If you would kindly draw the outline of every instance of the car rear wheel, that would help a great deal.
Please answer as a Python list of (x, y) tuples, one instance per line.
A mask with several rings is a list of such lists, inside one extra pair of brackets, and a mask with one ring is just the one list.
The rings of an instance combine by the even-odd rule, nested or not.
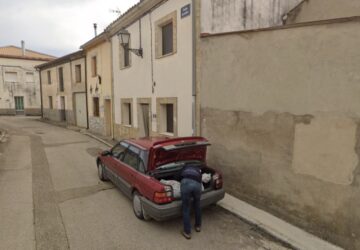
[(107, 181), (106, 175), (104, 171), (104, 166), (102, 162), (99, 162), (98, 167), (98, 176), (101, 181)]
[(141, 220), (150, 220), (151, 218), (151, 217), (147, 215), (145, 210), (143, 208), (142, 202), (140, 196), (140, 195), (136, 190), (133, 194), (133, 210), (136, 217)]

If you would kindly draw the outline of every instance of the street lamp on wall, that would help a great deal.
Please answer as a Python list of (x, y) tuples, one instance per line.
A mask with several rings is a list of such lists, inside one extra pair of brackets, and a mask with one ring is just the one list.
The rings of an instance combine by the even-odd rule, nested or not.
[(136, 55), (142, 57), (143, 57), (143, 49), (141, 48), (138, 49), (128, 48), (129, 43), (130, 39), (130, 33), (126, 30), (122, 30), (117, 34), (119, 38), (120, 44), (123, 48), (132, 52)]

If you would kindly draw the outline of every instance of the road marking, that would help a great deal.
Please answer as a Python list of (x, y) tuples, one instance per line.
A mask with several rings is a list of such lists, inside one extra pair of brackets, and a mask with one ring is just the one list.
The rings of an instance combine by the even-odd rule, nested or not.
[(65, 249), (69, 249), (69, 244), (65, 228), (62, 219), (61, 213), (55, 198), (55, 192), (50, 173), (48, 161), (46, 156), (41, 137), (32, 135), (30, 136), (31, 149), (33, 189), (34, 217), (34, 222), (36, 245), (37, 250), (57, 249), (61, 250)]

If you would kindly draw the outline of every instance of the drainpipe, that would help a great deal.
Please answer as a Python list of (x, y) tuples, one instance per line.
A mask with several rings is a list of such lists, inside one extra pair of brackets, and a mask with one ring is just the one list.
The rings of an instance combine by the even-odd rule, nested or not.
[(115, 109), (114, 90), (114, 66), (113, 59), (114, 61), (113, 48), (112, 37), (108, 37), (107, 39), (108, 39), (110, 43), (111, 69), (111, 110), (111, 117), (112, 121), (111, 122), (112, 138), (114, 141), (115, 137)]
[(197, 134), (196, 123), (197, 111), (197, 107), (196, 103), (197, 103), (196, 82), (196, 9), (195, 4), (196, 6), (196, 0), (192, 0), (192, 124), (193, 136)]
[(74, 122), (74, 126), (78, 125), (77, 124), (76, 109), (76, 104), (74, 100), (75, 99), (75, 95), (73, 89), (73, 74), (72, 69), (73, 71), (72, 64), (72, 58), (70, 58), (70, 86), (71, 92), (72, 106), (72, 110)]
[(43, 97), (42, 88), (42, 84), (41, 69), (40, 71), (37, 67), (37, 71), (39, 72), (40, 88), (40, 93), (41, 109), (41, 116), (43, 120)]
[(86, 103), (86, 111), (87, 125), (87, 129), (89, 129), (89, 119), (88, 104), (88, 93), (87, 78), (87, 52), (85, 55), (85, 87)]

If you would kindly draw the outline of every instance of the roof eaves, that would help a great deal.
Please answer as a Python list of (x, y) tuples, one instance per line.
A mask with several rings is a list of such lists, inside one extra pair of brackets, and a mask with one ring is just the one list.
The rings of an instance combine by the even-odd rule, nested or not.
[(101, 43), (106, 41), (108, 38), (107, 32), (105, 31), (103, 32), (97, 36), (80, 46), (80, 49), (85, 49), (85, 50), (95, 46)]
[(40, 61), (51, 61), (55, 59), (47, 58), (34, 57), (26, 56), (20, 56), (8, 55), (4, 55), (0, 54), (0, 58), (17, 59), (25, 60)]
[(169, 1), (167, 0), (143, 0), (133, 6), (127, 11), (117, 19), (113, 22), (104, 30), (108, 32), (108, 33), (110, 37), (114, 35), (120, 30), (130, 25), (141, 18), (142, 16), (158, 6), (164, 2)]
[(37, 69), (44, 69), (66, 63), (80, 58), (85, 57), (85, 52), (82, 50), (80, 50), (75, 52), (64, 56), (56, 59), (47, 63), (41, 64), (36, 66)]
[[(35, 53), (49, 58), (51, 60), (56, 59), (56, 57), (51, 55), (47, 54), (32, 50), (28, 49), (26, 49), (24, 50), (32, 53)], [(11, 45), (8, 46), (4, 46), (0, 47), (0, 49), (3, 48), (15, 48), (21, 50), (23, 49), (17, 46)], [(45, 57), (40, 57), (40, 56), (38, 57), (31, 57), (34, 58), (38, 58), (42, 59)], [(26, 57), (25, 55), (24, 57)]]

